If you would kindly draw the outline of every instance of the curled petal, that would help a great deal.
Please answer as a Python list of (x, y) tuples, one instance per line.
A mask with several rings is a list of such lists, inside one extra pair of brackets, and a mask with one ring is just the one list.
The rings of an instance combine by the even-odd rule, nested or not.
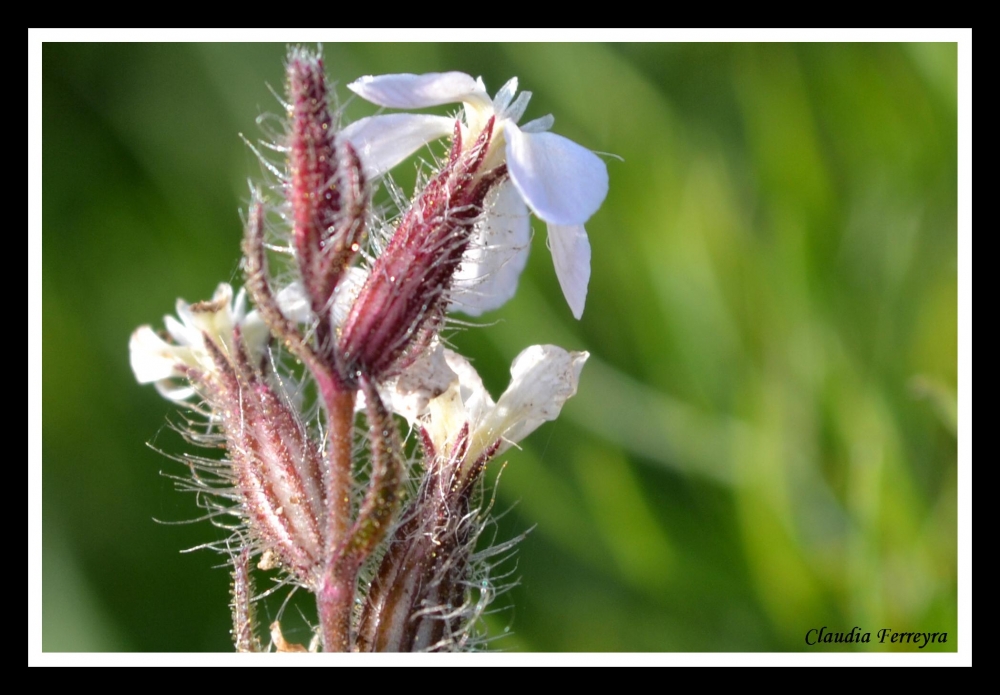
[(508, 181), (491, 191), (486, 200), (484, 217), (475, 227), (467, 250), (453, 280), (451, 311), (459, 311), (474, 316), (500, 307), (513, 297), (521, 274), (526, 264), (530, 245), (531, 229), (528, 210), (516, 188)]
[(604, 162), (592, 152), (568, 139), (550, 132), (525, 132), (509, 121), (504, 121), (508, 170), (512, 179), (531, 209), (546, 222), (563, 225), (582, 225), (600, 206), (608, 192), (608, 174)]
[(451, 134), (455, 122), (447, 117), (419, 114), (389, 114), (360, 119), (344, 128), (341, 133), (355, 148), (363, 164), (365, 176), (372, 179), (391, 169), (428, 143)]
[(569, 352), (554, 345), (536, 345), (523, 350), (511, 365), (511, 384), (498, 401), (492, 413), (481, 426), (486, 440), (505, 439), (500, 451), (521, 440), (532, 432), (544, 422), (556, 419), (564, 403), (576, 393), (580, 374), (584, 364), (589, 357), (588, 352)]
[[(438, 452), (446, 453), (456, 441), (460, 433), (468, 426), (470, 431), (474, 431), (480, 421), (484, 420), (494, 409), (494, 403), (477, 372), (465, 357), (450, 350), (443, 349), (445, 363), (456, 378), (442, 394), (428, 402), (425, 428)], [(473, 460), (478, 456), (478, 452), (493, 442), (481, 442), (472, 436), (470, 444), (476, 449), (472, 453)]]
[(417, 74), (392, 74), (377, 76), (364, 76), (349, 84), (348, 88), (366, 100), (384, 107), (410, 109), (462, 102), (478, 102), (491, 103), (481, 84), (467, 74), (459, 72)]
[(584, 309), (590, 275), (591, 249), (585, 228), (581, 225), (568, 226), (548, 224), (548, 244), (552, 255), (556, 273), (565, 297), (575, 318), (580, 319)]

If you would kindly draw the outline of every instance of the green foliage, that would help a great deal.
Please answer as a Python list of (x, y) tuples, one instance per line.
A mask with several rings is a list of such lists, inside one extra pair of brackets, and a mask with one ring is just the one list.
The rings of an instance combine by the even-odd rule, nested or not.
[[(660, 45), (349, 45), (324, 46), (328, 72), (341, 84), (363, 74), (460, 70), (481, 75), (492, 91), (514, 74), (535, 95), (525, 119), (555, 113), (557, 132), (609, 156), (610, 196), (588, 225), (594, 260), (587, 310), (577, 323), (566, 308), (548, 256), (537, 243), (517, 297), (480, 328), (452, 336), (497, 396), (506, 384), (510, 360), (526, 345), (548, 342), (592, 352), (577, 395), (556, 423), (546, 425), (508, 455), (498, 494), (501, 539), (534, 527), (509, 568), (521, 583), (499, 599), (489, 625), (497, 648), (511, 650), (743, 651), (802, 650), (809, 628), (949, 632), (949, 643), (926, 649), (956, 649), (957, 110), (954, 44)], [(159, 471), (183, 475), (184, 469), (147, 445), (173, 454), (189, 448), (167, 424), (180, 416), (151, 389), (134, 384), (126, 347), (131, 330), (171, 312), (176, 298), (207, 299), (219, 281), (239, 283), (238, 256), (247, 179), (264, 175), (237, 133), (257, 139), (256, 115), (282, 111), (264, 85), (281, 86), (284, 45), (46, 44), (43, 49), (43, 645), (46, 650), (229, 651), (228, 579), (218, 555), (176, 552), (221, 536), (210, 524), (156, 525), (198, 516), (194, 498), (177, 493)], [(350, 119), (372, 113), (341, 90)], [(279, 605), (269, 603), (261, 612), (265, 626)], [(305, 624), (285, 636), (307, 642)], [(405, 165), (398, 180), (413, 181)]]

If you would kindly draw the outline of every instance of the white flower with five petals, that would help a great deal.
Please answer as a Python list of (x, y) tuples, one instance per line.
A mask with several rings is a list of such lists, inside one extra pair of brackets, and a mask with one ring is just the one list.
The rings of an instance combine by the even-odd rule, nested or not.
[[(548, 224), (548, 243), (562, 290), (576, 319), (582, 317), (590, 274), (591, 251), (584, 224), (600, 206), (609, 190), (606, 164), (592, 152), (564, 137), (548, 132), (553, 122), (551, 114), (518, 127), (532, 93), (523, 92), (515, 98), (517, 78), (509, 80), (491, 100), (482, 81), (460, 72), (419, 74), (400, 74), (361, 77), (347, 87), (370, 102), (389, 108), (415, 109), (453, 103), (464, 103), (463, 143), (468, 147), (482, 131), (491, 117), (495, 117), (493, 137), (484, 170), (506, 162), (510, 178), (486, 200), (486, 215), (476, 228), (470, 247), (453, 281), (456, 291), (452, 308), (476, 315), (500, 306), (512, 297), (525, 262), (531, 232), (527, 208)], [(398, 113), (364, 118), (344, 128), (343, 133), (361, 155), (367, 173), (371, 178), (391, 169), (425, 144), (453, 133), (454, 120), (434, 115)]]

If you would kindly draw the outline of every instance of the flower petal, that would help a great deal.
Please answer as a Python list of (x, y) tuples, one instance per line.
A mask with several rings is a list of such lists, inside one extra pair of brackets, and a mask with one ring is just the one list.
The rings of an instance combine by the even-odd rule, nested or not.
[[(528, 91), (524, 91), (519, 94), (512, 104), (503, 111), (502, 117), (507, 118), (515, 124), (520, 120), (526, 110), (532, 96), (532, 92)], [(497, 109), (498, 113), (501, 110)]]
[(482, 435), (487, 439), (503, 438), (502, 451), (527, 436), (543, 423), (557, 418), (565, 402), (576, 393), (581, 370), (590, 354), (586, 352), (570, 352), (553, 345), (535, 345), (521, 352), (511, 365), (511, 383), (497, 403), (492, 413), (483, 424)]
[(454, 119), (439, 116), (401, 113), (376, 116), (361, 119), (345, 127), (340, 134), (354, 146), (363, 164), (365, 176), (370, 179), (378, 176), (391, 169), (428, 143), (450, 134), (454, 127)]
[(275, 300), (284, 316), (293, 322), (305, 324), (310, 324), (315, 320), (315, 316), (312, 312), (309, 299), (301, 282), (296, 280), (280, 290), (276, 295)]
[(522, 133), (536, 133), (550, 130), (554, 122), (554, 117), (551, 113), (519, 126)]
[(449, 367), (458, 377), (461, 399), (471, 427), (474, 427), (494, 409), (494, 401), (485, 387), (477, 371), (465, 357), (453, 351), (445, 349), (445, 356), (446, 362)]
[(502, 113), (510, 103), (517, 90), (518, 84), (518, 77), (513, 77), (504, 84), (496, 94), (493, 99), (493, 108), (498, 113)]
[(582, 225), (600, 206), (608, 192), (608, 174), (604, 162), (592, 152), (568, 139), (550, 132), (525, 132), (509, 121), (505, 121), (507, 165), (512, 179), (531, 209), (546, 222), (563, 225)]
[(177, 352), (183, 349), (165, 342), (148, 326), (142, 326), (133, 333), (129, 341), (130, 363), (137, 381), (142, 384), (155, 382), (180, 375), (176, 367), (179, 363), (185, 362)]
[(429, 402), (445, 393), (451, 385), (458, 382), (458, 378), (448, 365), (446, 361), (444, 348), (439, 344), (423, 354), (390, 383), (382, 394), (392, 411), (402, 416), (413, 426), (418, 424), (418, 419), (424, 416)]
[(460, 72), (417, 74), (392, 74), (377, 76), (364, 76), (349, 84), (348, 88), (366, 100), (385, 107), (411, 109), (461, 102), (479, 102), (492, 103), (482, 86), (470, 75)]
[(515, 293), (520, 275), (525, 266), (530, 246), (531, 228), (528, 210), (516, 188), (508, 181), (491, 191), (486, 200), (484, 217), (475, 227), (467, 250), (453, 280), (452, 301), (448, 311), (459, 311), (474, 316), (498, 308), (507, 302)]
[(178, 299), (176, 307), (178, 315), (185, 319), (183, 323), (172, 316), (168, 315), (164, 316), (164, 325), (166, 330), (172, 339), (179, 345), (202, 345), (202, 339), (201, 332), (195, 327), (186, 303)]
[(580, 319), (584, 309), (590, 275), (591, 249), (585, 228), (581, 225), (568, 226), (548, 224), (548, 245), (552, 255), (556, 273), (565, 297), (575, 318)]
[(494, 405), (478, 374), (466, 358), (450, 350), (440, 348), (443, 353), (446, 365), (455, 378), (444, 392), (428, 402), (423, 425), (440, 456), (447, 456), (463, 428), (468, 424), (470, 439), (470, 449), (466, 451), (467, 456), (474, 455), (478, 458), (478, 452), (484, 445), (471, 438), (480, 420), (493, 410)]
[(368, 272), (360, 267), (355, 266), (347, 269), (337, 286), (331, 311), (331, 321), (334, 327), (338, 329), (345, 322), (350, 311), (368, 277)]
[(196, 392), (193, 387), (184, 385), (173, 380), (168, 379), (155, 382), (154, 386), (163, 398), (180, 403), (181, 403), (192, 397)]

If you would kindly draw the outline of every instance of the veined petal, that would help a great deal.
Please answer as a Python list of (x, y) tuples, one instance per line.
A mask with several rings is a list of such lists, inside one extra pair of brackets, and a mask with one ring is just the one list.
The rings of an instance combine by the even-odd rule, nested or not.
[(568, 139), (550, 132), (525, 132), (509, 121), (504, 121), (508, 170), (512, 179), (531, 209), (546, 222), (563, 225), (582, 225), (600, 206), (608, 192), (608, 174), (604, 162), (592, 152)]
[(548, 245), (552, 255), (556, 273), (565, 297), (575, 318), (580, 319), (584, 309), (590, 275), (591, 249), (585, 228), (581, 225), (566, 226), (553, 224), (548, 224)]
[(352, 144), (361, 159), (366, 177), (370, 179), (378, 176), (391, 169), (428, 143), (451, 134), (455, 120), (441, 116), (400, 113), (363, 118), (345, 127), (340, 134)]
[(467, 250), (453, 280), (452, 299), (449, 311), (459, 311), (474, 316), (498, 308), (507, 302), (515, 293), (520, 275), (526, 264), (530, 245), (531, 229), (528, 210), (515, 187), (508, 181), (491, 191), (486, 200), (484, 217), (475, 227)]
[(392, 74), (377, 76), (364, 76), (349, 84), (348, 88), (366, 100), (384, 107), (410, 109), (462, 102), (480, 102), (491, 103), (482, 85), (469, 75), (461, 72), (417, 74)]
[(557, 418), (565, 402), (576, 393), (580, 374), (584, 364), (589, 357), (588, 352), (569, 352), (554, 345), (536, 345), (523, 350), (511, 365), (511, 384), (498, 401), (494, 410), (482, 427), (488, 439), (504, 438), (500, 451), (523, 439), (543, 423)]

